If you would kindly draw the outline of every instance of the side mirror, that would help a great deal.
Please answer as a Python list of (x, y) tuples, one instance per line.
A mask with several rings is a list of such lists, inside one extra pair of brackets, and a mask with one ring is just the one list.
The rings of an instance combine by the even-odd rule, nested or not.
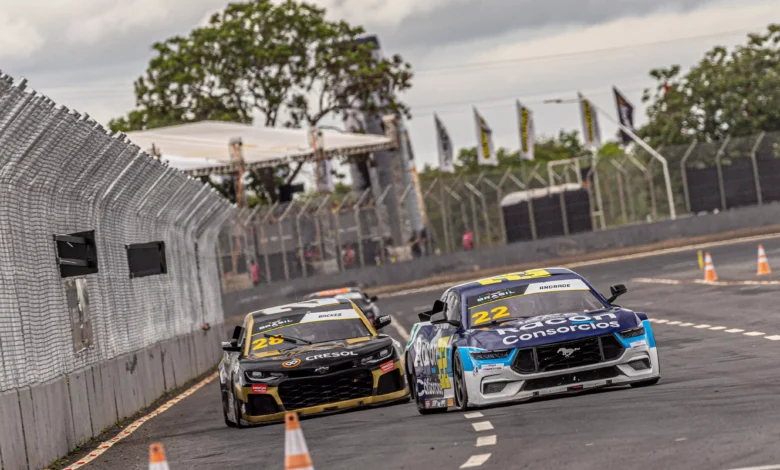
[(439, 312), (431, 316), (430, 321), (433, 324), (442, 324), (446, 323), (458, 328), (462, 327), (462, 322), (458, 320), (447, 320), (445, 312)]
[(376, 296), (372, 296), (368, 299), (373, 303), (374, 302), (376, 302), (380, 299)]
[(375, 320), (374, 327), (377, 331), (385, 327), (390, 324), (391, 324), (391, 318), (388, 314), (383, 316), (377, 317)]
[(435, 314), (437, 313), (444, 312), (446, 307), (446, 304), (440, 300), (435, 300), (433, 304), (433, 306), (431, 310), (431, 314)]
[(241, 351), (241, 347), (237, 345), (237, 341), (236, 339), (232, 339), (231, 341), (226, 342), (222, 342), (221, 344), (223, 351), (228, 352), (239, 352)]
[(622, 284), (617, 284), (610, 287), (611, 296), (607, 300), (610, 304), (619, 297), (627, 292), (627, 287)]
[(233, 333), (231, 338), (237, 341), (240, 337), (243, 330), (243, 327), (239, 325), (240, 326), (235, 326)]

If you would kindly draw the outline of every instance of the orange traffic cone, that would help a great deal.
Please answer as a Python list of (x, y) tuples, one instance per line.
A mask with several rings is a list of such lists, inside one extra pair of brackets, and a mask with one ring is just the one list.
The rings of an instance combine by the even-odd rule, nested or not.
[(170, 470), (166, 460), (162, 444), (158, 443), (153, 443), (150, 447), (149, 470)]
[(758, 246), (758, 266), (757, 275), (766, 275), (771, 274), (771, 270), (769, 266), (768, 261), (765, 250), (760, 243)]
[(313, 466), (299, 422), (297, 413), (293, 412), (287, 412), (285, 418), (286, 425), (285, 440), (285, 470), (313, 470)]
[(704, 280), (714, 282), (718, 280), (718, 279), (713, 263), (710, 253), (705, 253), (705, 276)]

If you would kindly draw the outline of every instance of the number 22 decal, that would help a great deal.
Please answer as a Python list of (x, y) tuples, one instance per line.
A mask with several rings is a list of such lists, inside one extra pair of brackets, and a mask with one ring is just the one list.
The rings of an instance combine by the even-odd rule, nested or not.
[(477, 325), (489, 322), (489, 321), (511, 316), (507, 311), (507, 307), (503, 306), (499, 306), (494, 308), (489, 311), (479, 311), (472, 314), (472, 325)]

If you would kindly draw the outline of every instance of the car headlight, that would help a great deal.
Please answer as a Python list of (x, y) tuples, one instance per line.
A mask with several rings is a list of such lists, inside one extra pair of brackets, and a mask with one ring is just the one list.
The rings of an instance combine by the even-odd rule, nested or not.
[(473, 359), (478, 360), (482, 360), (499, 359), (508, 357), (510, 350), (498, 350), (500, 351), (478, 352), (471, 352), (470, 354)]
[(252, 371), (251, 371), (246, 371), (245, 376), (248, 382), (263, 382), (271, 380), (277, 378), (284, 377), (284, 374), (279, 372)]
[(381, 361), (390, 357), (394, 354), (394, 349), (392, 346), (388, 346), (369, 356), (362, 358), (360, 362), (361, 365), (373, 364)]
[(645, 334), (645, 330), (643, 326), (639, 326), (637, 327), (628, 329), (620, 331), (619, 335), (624, 338), (628, 338), (641, 336)]

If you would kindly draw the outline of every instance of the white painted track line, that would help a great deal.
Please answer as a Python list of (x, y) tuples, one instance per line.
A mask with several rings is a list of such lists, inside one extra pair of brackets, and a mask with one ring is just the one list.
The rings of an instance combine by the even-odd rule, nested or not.
[[(780, 233), (738, 238), (729, 240), (690, 245), (674, 248), (655, 250), (629, 255), (565, 264), (560, 267), (573, 268), (606, 264), (620, 261), (633, 260), (662, 255), (721, 246), (772, 239), (780, 237)], [(451, 287), (460, 282), (447, 282), (436, 285), (402, 290), (383, 294), (382, 298), (387, 298), (445, 289)], [(671, 280), (670, 284), (681, 284), (682, 281)]]
[(744, 335), (749, 336), (764, 336), (765, 334), (766, 333), (753, 331), (754, 332), (748, 332), (744, 333)]
[(745, 331), (746, 330), (734, 328), (732, 329), (725, 330), (725, 332), (730, 333), (741, 333)]
[(474, 455), (469, 458), (467, 462), (460, 466), (460, 468), (468, 468), (481, 466), (483, 464), (488, 460), (491, 454), (486, 454)]
[(483, 414), (480, 412), (471, 412), (473, 413), (468, 413), (464, 414), (464, 417), (467, 419), (471, 419), (483, 417)]
[(494, 429), (492, 424), (488, 421), (484, 421), (482, 422), (478, 422), (472, 423), (472, 425), (475, 431), (479, 432), (481, 431), (485, 431)]
[(497, 436), (495, 435), (491, 435), (489, 436), (482, 436), (478, 437), (476, 444), (476, 447), (495, 445), (497, 441)]
[(686, 327), (694, 325), (694, 323), (693, 323), (687, 322), (689, 323), (682, 323), (678, 326), (685, 327)]
[(712, 330), (724, 330), (728, 327), (722, 326), (715, 326), (708, 329)]
[(780, 465), (768, 465), (768, 466), (746, 467), (735, 469), (731, 469), (734, 470), (780, 470)]
[(710, 328), (711, 326), (712, 325), (704, 324), (699, 324), (701, 325), (697, 325), (693, 328), (701, 329), (706, 328)]
[(677, 321), (669, 321), (668, 324), (671, 325), (678, 325), (682, 323), (683, 322)]
[(391, 316), (392, 320), (391, 324), (399, 335), (404, 341), (408, 341), (410, 337), (409, 332), (399, 323), (398, 319), (398, 315)]
[(770, 336), (766, 336), (765, 339), (770, 339), (768, 340), (776, 341), (780, 340), (780, 335), (774, 335)]

